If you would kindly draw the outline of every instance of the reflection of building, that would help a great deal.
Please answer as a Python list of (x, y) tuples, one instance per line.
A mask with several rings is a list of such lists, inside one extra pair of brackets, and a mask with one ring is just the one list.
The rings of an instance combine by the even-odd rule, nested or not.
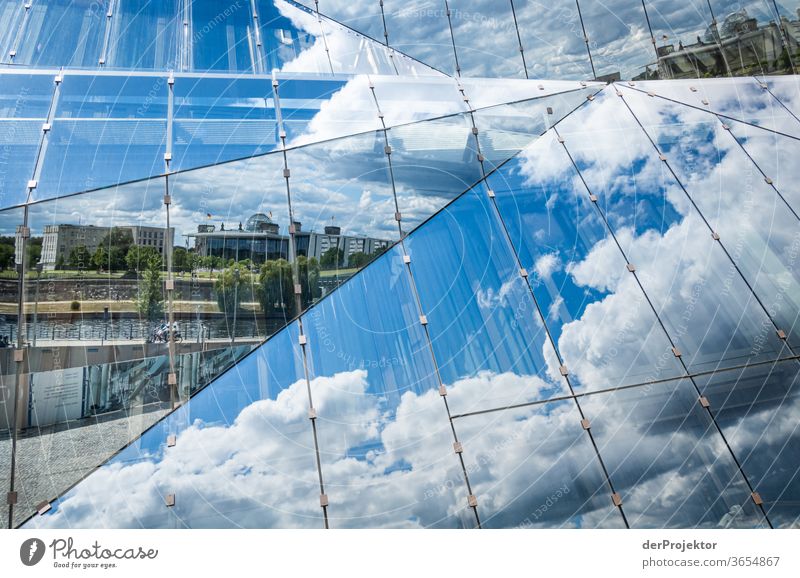
[[(75, 249), (82, 246), (91, 254), (95, 252), (102, 241), (111, 231), (112, 227), (102, 227), (91, 225), (58, 224), (45, 226), (40, 261), (45, 269), (55, 269), (57, 264), (68, 262), (71, 252)], [(151, 227), (137, 225), (115, 227), (113, 228), (130, 232), (135, 246), (153, 247), (163, 254), (166, 245), (168, 249), (173, 244), (174, 229), (170, 228), (168, 235), (164, 227)]]
[(775, 22), (759, 27), (758, 22), (743, 9), (727, 16), (720, 25), (711, 24), (702, 37), (698, 36), (695, 43), (685, 45), (681, 43), (658, 46), (658, 74), (660, 78), (694, 78), (700, 76), (715, 76), (726, 75), (728, 71), (734, 74), (746, 74), (752, 71), (757, 72), (779, 71), (784, 67), (781, 61), (783, 50), (782, 34), (784, 35), (791, 55), (797, 51), (800, 34), (800, 19), (792, 21), (782, 17), (781, 30)]
[[(289, 259), (289, 243), (290, 237), (279, 233), (279, 225), (263, 214), (257, 213), (249, 218), (243, 227), (240, 222), (238, 229), (224, 229), (224, 223), (218, 231), (214, 225), (199, 225), (197, 233), (186, 236), (195, 238), (195, 252), (202, 257), (213, 256), (237, 261), (249, 259), (258, 264), (268, 260)], [(369, 255), (387, 248), (391, 241), (361, 236), (343, 235), (340, 227), (326, 226), (323, 233), (303, 231), (300, 222), (294, 224), (298, 255), (320, 259), (327, 251), (337, 248), (342, 251), (344, 261), (342, 266), (347, 267), (351, 256), (358, 253)]]

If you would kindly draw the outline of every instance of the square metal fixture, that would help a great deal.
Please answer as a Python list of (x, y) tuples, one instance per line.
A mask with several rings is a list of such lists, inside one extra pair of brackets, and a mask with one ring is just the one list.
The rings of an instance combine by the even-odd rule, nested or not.
[(307, 343), (307, 338), (306, 336), (301, 334), (298, 338), (298, 341), (300, 345), (306, 345)]
[(439, 392), (440, 396), (444, 397), (447, 396), (447, 391), (446, 386), (442, 385), (440, 385), (439, 388)]
[(174, 280), (170, 279), (166, 280), (166, 289), (167, 291), (171, 291), (175, 289)]
[(706, 408), (710, 407), (710, 403), (708, 399), (704, 396), (699, 397), (699, 402), (701, 406), (701, 407)]
[(628, 263), (626, 266), (627, 270), (630, 272), (635, 272), (636, 270), (635, 265), (631, 264), (633, 263)]
[(591, 427), (590, 422), (589, 420), (584, 418), (584, 419), (581, 420), (581, 425), (584, 430), (589, 430)]
[(462, 442), (454, 442), (453, 446), (454, 448), (454, 452), (458, 454), (463, 453), (463, 447), (461, 443)]
[(424, 326), (427, 325), (428, 321), (426, 316), (424, 315), (420, 315), (419, 320), (420, 320), (420, 324)]
[(175, 434), (170, 434), (167, 438), (167, 447), (172, 447), (176, 446), (177, 438)]
[(563, 376), (567, 376), (569, 372), (568, 373), (568, 369), (565, 365), (561, 365), (559, 368), (560, 374)]
[(327, 507), (329, 504), (328, 496), (325, 494), (320, 494), (320, 506), (323, 507)]
[(175, 505), (175, 494), (167, 494), (165, 497), (165, 505), (168, 507), (174, 507)]
[(410, 256), (408, 255), (403, 255), (403, 262), (406, 264), (410, 264), (411, 260)]
[(471, 507), (477, 507), (477, 498), (474, 494), (470, 494), (468, 497), (468, 505)]
[(36, 510), (39, 515), (43, 515), (51, 509), (51, 505), (49, 502), (45, 501), (36, 506)]
[(619, 507), (622, 505), (622, 499), (620, 495), (620, 494), (616, 492), (612, 494), (612, 501), (614, 505), (614, 506)]

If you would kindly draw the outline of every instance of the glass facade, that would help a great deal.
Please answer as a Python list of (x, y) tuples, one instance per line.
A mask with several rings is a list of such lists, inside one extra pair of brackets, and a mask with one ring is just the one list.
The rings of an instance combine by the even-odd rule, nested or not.
[(250, 0), (221, 5), (205, 0), (76, 2), (0, 1), (0, 473), (2, 526), (36, 528), (788, 528), (800, 525), (800, 444), (795, 425), (800, 341), (800, 209), (795, 162), (800, 146), (800, 83), (790, 74), (800, 59), (798, 7), (789, 2), (739, 2), (579, 1), (421, 2)]

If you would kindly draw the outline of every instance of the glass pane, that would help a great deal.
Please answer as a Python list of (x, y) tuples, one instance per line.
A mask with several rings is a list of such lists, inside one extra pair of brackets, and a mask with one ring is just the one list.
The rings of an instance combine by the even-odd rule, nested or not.
[(526, 147), (553, 125), (585, 103), (587, 98), (599, 91), (599, 85), (504, 105), (496, 106), (478, 110), (473, 114), (475, 125), (479, 130), (478, 137), (483, 155), (485, 159), (484, 168), (488, 172), (494, 169)]
[(181, 20), (181, 0), (126, 0), (117, 4), (111, 23), (111, 29), (106, 57), (106, 66), (120, 68), (170, 70), (179, 69), (181, 61), (179, 57), (180, 37), (183, 28)]
[(192, 69), (200, 71), (251, 71), (255, 60), (256, 42), (254, 31), (254, 22), (251, 12), (251, 2), (235, 2), (227, 6), (213, 2), (191, 2), (191, 39)]
[(325, 49), (325, 45), (316, 16), (303, 7), (278, 0), (255, 0), (256, 8), (259, 18), (259, 37), (262, 43), (266, 60), (263, 67), (264, 71), (280, 70), (286, 72), (291, 71), (311, 73), (331, 73), (331, 66)]
[[(558, 127), (589, 189), (595, 195), (629, 260), (635, 267), (639, 280), (690, 370), (710, 369), (740, 364), (758, 359), (775, 359), (783, 347), (764, 312), (686, 197), (621, 99), (604, 91), (580, 114), (568, 116)], [(609, 283), (629, 272), (610, 269), (605, 265), (607, 256), (618, 251), (613, 243), (605, 243), (593, 251), (591, 262)], [(620, 295), (624, 302), (631, 297)]]
[(529, 77), (540, 79), (575, 79), (584, 80), (591, 79), (593, 75), (575, 0), (550, 0), (546, 2), (539, 0), (528, 0), (514, 3), (520, 37), (523, 48)]
[(287, 160), (291, 175), (289, 182), (295, 232), (294, 238), (300, 284), (304, 287), (301, 305), (303, 309), (326, 295), (387, 249), (399, 239), (396, 211), (382, 133), (367, 133), (362, 135), (327, 142), (287, 151)]
[(700, 407), (696, 391), (688, 379), (587, 396), (582, 401), (585, 414), (590, 421), (597, 445), (616, 491), (621, 495), (623, 508), (631, 528), (750, 528), (767, 526), (763, 514), (752, 501), (749, 489), (706, 410)]
[(173, 159), (171, 165), (172, 170), (182, 170), (245, 157), (274, 150), (278, 143), (277, 124), (271, 82), (266, 79), (256, 79), (209, 77), (204, 78), (188, 77), (175, 78), (174, 88), (173, 139)]
[(176, 308), (191, 324), (189, 336), (203, 343), (224, 347), (232, 342), (254, 345), (281, 328), (298, 313), (290, 308), (294, 303), (290, 268), (286, 186), (283, 174), (284, 163), (282, 154), (271, 154), (180, 173), (170, 177), (172, 203), (171, 220), (179, 240), (173, 256), (178, 292)]
[[(800, 79), (796, 76), (790, 76), (782, 77), (764, 77), (758, 80), (767, 85), (770, 92), (774, 97), (796, 117), (800, 115)], [(785, 130), (783, 126), (779, 126), (781, 131)]]
[(764, 174), (773, 181), (773, 185), (786, 204), (788, 210), (793, 210), (796, 214), (800, 214), (800, 190), (795, 185), (798, 180), (796, 160), (800, 154), (800, 140), (770, 131), (757, 128), (751, 125), (727, 119), (725, 121), (730, 127), (731, 134), (736, 138)]
[(709, 400), (716, 418), (754, 488), (760, 495), (773, 526), (785, 528), (795, 527), (800, 519), (800, 489), (796, 481), (800, 475), (800, 433), (796, 427), (800, 405), (800, 384), (797, 361), (765, 365), (734, 371), (720, 372), (715, 375), (699, 377), (697, 382), (703, 393)]
[(24, 29), (14, 62), (20, 64), (44, 66), (96, 67), (101, 56), (106, 25), (106, 15), (109, 4), (108, 0), (103, 0), (88, 2), (76, 2), (72, 0), (49, 0), (45, 2), (33, 2), (29, 12), (28, 20)]
[(279, 79), (279, 95), (283, 127), (287, 135), (287, 146), (297, 146), (379, 129), (381, 125), (376, 104), (369, 87), (370, 79), (366, 76), (357, 76), (346, 80), (342, 78), (317, 78), (300, 76)]
[[(453, 440), (445, 404), (438, 394), (438, 382), (424, 330), (419, 323), (417, 306), (400, 250), (392, 248), (303, 317), (303, 325), (308, 341), (311, 393), (317, 413), (317, 427), (326, 494), (330, 498), (329, 517), (331, 527), (475, 527), (475, 519), (467, 504), (467, 491), (457, 456), (452, 451)], [(440, 486), (444, 480), (452, 480), (453, 485)]]
[(600, 83), (564, 80), (552, 80), (534, 81), (511, 79), (482, 79), (460, 78), (458, 81), (469, 98), (470, 106), (475, 110), (506, 103), (514, 103), (547, 97), (558, 93), (566, 97), (568, 93), (582, 91), (582, 98), (600, 91), (605, 85)]
[[(735, 262), (777, 324), (788, 335), (790, 344), (800, 344), (800, 270), (797, 266), (800, 220), (788, 211), (784, 202), (761, 176), (736, 141), (714, 116), (661, 99), (650, 99), (640, 93), (625, 97), (650, 135), (669, 159), (671, 167), (711, 227), (720, 235), (722, 244), (730, 251)], [(714, 151), (713, 157), (706, 151)]]
[[(791, 74), (790, 60), (783, 52), (783, 44), (779, 30), (775, 23), (774, 3), (769, 0), (710, 0), (710, 4), (718, 23), (717, 31), (724, 46), (731, 47), (724, 52), (735, 75), (745, 75), (768, 72), (787, 73)], [(782, 9), (781, 14), (790, 16), (796, 21), (795, 3), (790, 11)]]
[(482, 528), (624, 528), (624, 522), (617, 508), (613, 506), (609, 487), (587, 433), (581, 428), (579, 415), (572, 400), (466, 417), (456, 420), (455, 425), (464, 446), (464, 457), (478, 505)]
[(454, 115), (445, 118), (402, 126), (390, 129), (387, 134), (392, 151), (392, 166), (399, 207), (402, 214), (404, 231), (411, 231), (457, 196), (472, 186), (482, 178), (470, 118), (466, 115)]
[(461, 74), (468, 77), (480, 77), (525, 78), (525, 70), (519, 49), (519, 42), (510, 3), (502, 2), (482, 6), (467, 0), (450, 0), (449, 3), (452, 32), (457, 52)]
[(411, 258), (411, 264), (442, 381), (453, 391), (448, 394), (448, 402), (454, 414), (526, 402), (565, 394), (566, 386), (527, 285), (516, 264), (498, 220), (484, 192), (477, 188), (468, 192), (407, 238), (405, 243)]
[(40, 199), (88, 190), (148, 177), (164, 172), (164, 155), (166, 148), (168, 87), (165, 77), (134, 77), (66, 75), (62, 84), (53, 122), (45, 142), (45, 157), (35, 195)]
[[(711, 81), (691, 81), (685, 80), (666, 83), (636, 83), (634, 88), (675, 101), (723, 115), (728, 117), (800, 138), (800, 123), (778, 102), (752, 78), (744, 79), (718, 79)], [(660, 99), (651, 103), (653, 107), (665, 106)], [(633, 91), (625, 91), (626, 95)]]
[[(321, 0), (320, 5), (320, 13), (339, 23), (351, 28), (380, 42), (384, 42), (384, 31), (381, 8), (379, 2), (352, 2), (345, 0)], [(313, 8), (314, 4), (313, 0), (299, 2)]]
[(647, 79), (657, 75), (656, 56), (651, 40), (643, 8), (641, 2), (583, 2), (580, 7), (597, 76), (611, 79)]
[(324, 36), (333, 72), (348, 74), (396, 74), (396, 70), (385, 46), (373, 40), (361, 36), (326, 19), (321, 19), (320, 26)]
[[(375, 95), (387, 126), (391, 126), (463, 112), (469, 110), (455, 82), (449, 78), (429, 78), (410, 80), (406, 78), (381, 76), (372, 78)], [(408, 106), (411, 101), (415, 106)]]
[(707, 0), (691, 0), (680, 3), (675, 3), (668, 0), (650, 0), (645, 3), (658, 55), (658, 72), (660, 78), (696, 78), (725, 76), (737, 69), (728, 63), (737, 48), (729, 43), (723, 43), (717, 26), (712, 25), (713, 20)]
[(672, 354), (670, 344), (634, 278), (626, 272), (623, 255), (616, 247), (564, 149), (551, 131), (487, 179), (488, 185), (495, 192), (497, 204), (506, 227), (519, 253), (522, 266), (526, 268), (536, 297), (571, 375), (573, 385), (579, 390), (604, 388), (678, 376), (684, 371)]
[[(294, 324), (263, 346), (167, 418), (157, 424), (134, 443), (55, 502), (47, 515), (34, 517), (28, 527), (141, 527), (145, 528), (322, 527), (322, 512), (319, 506), (319, 490), (312, 433), (307, 415), (308, 403), (297, 328)], [(174, 507), (167, 507), (166, 502), (168, 495), (174, 496)], [(175, 436), (174, 447), (167, 443), (169, 436)]]
[(53, 74), (8, 74), (0, 73), (0, 206), (8, 206), (23, 202), (28, 198), (27, 182), (33, 178), (36, 158), (42, 139), (42, 126), (46, 121), (55, 86)]
[(24, 14), (24, 2), (20, 0), (0, 0), (0, 59), (4, 62), (9, 62), (9, 53), (14, 46)]
[(401, 0), (384, 0), (384, 8), (389, 44), (398, 50), (447, 74), (455, 75), (456, 69), (453, 51), (453, 46), (443, 2), (435, 0), (415, 0), (411, 2), (405, 2)]
[[(19, 328), (18, 310), (20, 295), (20, 281), (16, 266), (18, 250), (17, 229), (23, 222), (24, 215), (22, 208), (0, 211), (0, 465), (0, 493), (4, 494), (10, 490), (11, 469), (10, 465), (15, 396), (18, 380), (24, 380), (24, 375), (17, 377), (17, 364), (14, 360), (12, 349), (17, 343)], [(0, 504), (0, 528), (8, 528), (8, 505), (5, 499)], [(17, 407), (21, 407), (19, 397), (17, 397)]]

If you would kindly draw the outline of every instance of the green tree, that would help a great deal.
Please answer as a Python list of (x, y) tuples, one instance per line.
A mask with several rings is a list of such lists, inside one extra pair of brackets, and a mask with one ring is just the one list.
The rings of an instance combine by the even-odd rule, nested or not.
[(293, 290), (292, 269), (290, 263), (284, 259), (265, 261), (260, 270), (257, 294), (262, 311), (266, 313), (282, 313), (287, 316), (294, 316), (295, 307)]
[(344, 259), (344, 251), (336, 247), (332, 247), (321, 255), (319, 263), (323, 269), (330, 269), (339, 268), (343, 265)]
[(232, 315), (233, 311), (239, 308), (242, 301), (249, 294), (250, 276), (249, 270), (239, 265), (234, 265), (224, 270), (220, 277), (215, 283), (214, 288), (219, 309), (227, 315)]
[(190, 254), (188, 250), (182, 247), (176, 247), (173, 249), (172, 260), (173, 271), (191, 271), (189, 260)]
[(133, 243), (133, 236), (130, 230), (125, 228), (113, 227), (102, 239), (93, 258), (98, 269), (112, 271), (127, 270), (127, 265), (126, 258), (129, 250)]
[(32, 237), (26, 245), (27, 265), (28, 270), (34, 270), (36, 266), (39, 262), (41, 257), (43, 237)]
[(70, 251), (70, 254), (68, 260), (69, 267), (74, 270), (85, 270), (91, 266), (93, 262), (91, 255), (84, 244), (79, 246), (75, 247)]
[(150, 254), (144, 265), (142, 276), (138, 289), (137, 308), (140, 315), (150, 321), (155, 321), (162, 318), (164, 313), (164, 300), (161, 279), (161, 258), (156, 251), (156, 255)]
[(161, 256), (155, 247), (134, 245), (130, 247), (126, 256), (126, 264), (129, 271), (135, 271), (139, 272), (145, 269), (149, 266), (151, 260), (157, 260), (159, 271), (163, 265)]
[(15, 248), (13, 243), (10, 245), (4, 242), (0, 242), (0, 269), (4, 270), (8, 268), (13, 268), (15, 263)]
[(348, 266), (354, 268), (360, 268), (366, 265), (372, 260), (373, 256), (367, 254), (363, 252), (355, 252), (349, 256), (348, 261)]

